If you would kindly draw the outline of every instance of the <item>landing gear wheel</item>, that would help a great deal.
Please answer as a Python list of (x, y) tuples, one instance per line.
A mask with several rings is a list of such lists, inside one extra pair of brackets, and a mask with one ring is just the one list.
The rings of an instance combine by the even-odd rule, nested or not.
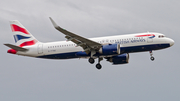
[(96, 68), (100, 70), (102, 67), (100, 63), (98, 63), (97, 65), (96, 63)]
[(89, 58), (89, 63), (93, 64), (95, 61), (93, 58)]
[(153, 56), (152, 50), (150, 51), (149, 52), (151, 57), (150, 58), (153, 62), (155, 59)]
[(153, 61), (156, 59), (153, 57), (149, 58)]

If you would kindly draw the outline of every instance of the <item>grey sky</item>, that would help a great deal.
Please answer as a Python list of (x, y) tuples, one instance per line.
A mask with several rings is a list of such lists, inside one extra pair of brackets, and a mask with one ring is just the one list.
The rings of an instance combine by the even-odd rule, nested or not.
[[(180, 83), (179, 79), (180, 77), (179, 70), (180, 72), (179, 54), (180, 50), (179, 46), (180, 26), (180, 1), (176, 0), (165, 0), (161, 1), (153, 0), (106, 0), (44, 0), (18, 0), (14, 1), (10, 0), (1, 0), (0, 7), (0, 39), (1, 55), (0, 62), (1, 60), (0, 73), (0, 101), (93, 101), (121, 101), (180, 101)], [(130, 63), (126, 65), (120, 65), (114, 66), (104, 60), (102, 63), (103, 67), (100, 71), (96, 69), (94, 65), (89, 64), (86, 59), (56, 60), (46, 60), (7, 54), (8, 48), (3, 45), (3, 43), (14, 43), (11, 30), (9, 24), (9, 20), (18, 20), (40, 41), (45, 42), (65, 40), (64, 35), (54, 29), (48, 17), (52, 17), (61, 27), (85, 37), (92, 37), (116, 35), (126, 34), (150, 31), (162, 33), (175, 40), (175, 45), (172, 47), (167, 49), (154, 52), (155, 59), (154, 63), (150, 61), (150, 57), (148, 52), (130, 54)]]

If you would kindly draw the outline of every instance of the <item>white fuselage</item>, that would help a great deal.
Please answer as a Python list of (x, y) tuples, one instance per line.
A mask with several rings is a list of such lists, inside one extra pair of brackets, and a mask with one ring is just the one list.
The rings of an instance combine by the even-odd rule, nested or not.
[[(163, 36), (165, 35), (158, 33), (146, 32), (148, 33), (141, 33), (125, 35), (109, 36), (105, 37), (89, 38), (89, 39), (102, 44), (116, 44), (114, 43), (120, 44), (121, 49), (121, 53), (141, 52), (144, 51), (156, 50), (166, 48), (172, 46), (174, 43), (175, 42), (171, 39)], [(77, 52), (81, 52), (85, 51), (81, 47), (70, 41), (59, 41), (57, 42), (53, 42), (43, 43), (39, 42), (36, 44), (31, 46), (27, 46), (23, 47), (29, 49), (30, 50), (26, 52), (22, 52), (18, 51), (17, 53), (18, 55), (22, 55), (34, 57), (38, 57), (54, 59), (63, 59), (74, 58), (89, 57), (88, 53), (87, 56), (77, 56), (76, 54)], [(156, 35), (152, 38), (148, 38), (151, 36), (142, 36), (147, 34), (152, 34)], [(138, 37), (139, 36), (141, 37)], [(161, 37), (162, 36), (164, 37)]]

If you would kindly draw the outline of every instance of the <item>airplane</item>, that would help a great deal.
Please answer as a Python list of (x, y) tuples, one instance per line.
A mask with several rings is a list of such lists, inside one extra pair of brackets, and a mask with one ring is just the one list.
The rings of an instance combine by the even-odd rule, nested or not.
[(164, 34), (153, 32), (140, 33), (124, 35), (109, 36), (92, 38), (86, 38), (73, 33), (66, 30), (57, 25), (51, 17), (50, 18), (50, 19), (52, 23), (55, 28), (56, 29), (65, 35), (66, 41), (50, 42), (44, 43), (37, 40), (20, 22), (16, 20), (10, 21), (10, 25), (12, 30), (15, 42), (16, 45), (10, 44), (3, 44), (10, 48), (7, 52), (8, 53), (20, 55), (25, 56), (40, 58), (49, 59), (62, 59), (83, 58), (88, 59), (89, 63), (94, 64), (96, 58), (97, 60), (98, 58), (98, 62), (96, 65), (97, 70), (102, 68), (102, 65), (100, 63), (103, 59), (107, 59), (106, 60), (114, 65), (125, 64), (129, 63), (129, 53), (150, 51), (150, 58), (153, 62), (155, 60), (154, 59), (152, 51), (158, 50), (170, 47), (174, 45), (174, 40), (165, 36)]

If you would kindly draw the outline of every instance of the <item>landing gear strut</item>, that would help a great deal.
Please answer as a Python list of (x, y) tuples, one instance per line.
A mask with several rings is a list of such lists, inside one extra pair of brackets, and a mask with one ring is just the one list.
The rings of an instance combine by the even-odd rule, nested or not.
[(99, 57), (98, 59), (98, 63), (96, 64), (96, 68), (100, 70), (102, 67), (100, 63), (100, 61), (102, 61), (104, 59)]
[(150, 58), (153, 62), (155, 59), (153, 56), (152, 50), (150, 51), (149, 52), (151, 57)]
[(89, 63), (93, 64), (95, 62), (94, 58), (92, 58), (95, 53), (96, 55), (96, 51), (92, 50), (91, 53), (91, 55), (88, 61), (89, 61)]

